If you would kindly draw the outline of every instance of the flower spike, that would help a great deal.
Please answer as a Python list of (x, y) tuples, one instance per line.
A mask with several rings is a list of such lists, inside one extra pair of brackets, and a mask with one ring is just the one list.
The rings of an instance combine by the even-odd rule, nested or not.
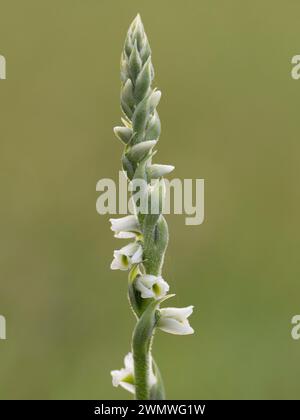
[[(111, 228), (116, 238), (129, 238), (134, 240), (122, 248), (114, 251), (114, 257), (110, 269), (129, 270), (128, 283), (128, 294), (131, 307), (137, 319), (132, 338), (132, 352), (125, 357), (125, 367), (111, 372), (114, 387), (120, 386), (134, 394), (137, 400), (165, 399), (163, 382), (157, 365), (152, 356), (153, 336), (157, 328), (170, 333), (180, 335), (192, 334), (194, 331), (187, 320), (193, 310), (192, 306), (184, 308), (161, 308), (161, 303), (175, 295), (167, 295), (170, 285), (162, 278), (162, 269), (169, 238), (167, 223), (163, 215), (164, 202), (166, 193), (163, 177), (173, 170), (175, 166), (152, 163), (161, 132), (161, 126), (157, 108), (161, 99), (161, 92), (152, 86), (154, 75), (151, 51), (141, 18), (138, 14), (128, 29), (121, 57), (121, 108), (123, 112), (122, 126), (114, 127), (114, 133), (124, 147), (121, 160), (123, 169), (128, 178), (133, 206), (133, 214), (117, 219), (110, 219)], [(136, 193), (136, 186), (140, 187)]]

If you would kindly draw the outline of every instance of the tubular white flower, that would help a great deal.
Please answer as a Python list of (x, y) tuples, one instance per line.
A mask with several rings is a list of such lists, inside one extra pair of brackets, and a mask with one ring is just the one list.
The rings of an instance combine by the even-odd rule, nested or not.
[(149, 275), (145, 274), (147, 275), (142, 275), (138, 277), (134, 287), (141, 293), (141, 298), (153, 298), (158, 299), (165, 296), (169, 290), (169, 286), (167, 282), (160, 276)]
[(111, 264), (111, 269), (114, 270), (118, 269), (123, 270), (127, 270), (131, 268), (132, 264), (137, 264), (142, 262), (143, 249), (142, 249), (141, 245), (136, 242), (134, 242), (125, 246), (119, 250), (114, 250), (114, 258)]
[(192, 314), (193, 310), (193, 306), (189, 306), (184, 308), (164, 308), (160, 309), (160, 316), (157, 326), (162, 330), (169, 333), (179, 335), (184, 335), (193, 334), (194, 332), (193, 328), (191, 327), (187, 318)]
[(113, 386), (118, 387), (119, 385), (128, 391), (134, 394), (135, 393), (134, 376), (134, 372), (133, 357), (131, 352), (125, 356), (124, 361), (125, 368), (123, 368), (119, 370), (115, 370), (111, 371), (112, 378), (112, 382)]
[(113, 218), (109, 219), (109, 220), (111, 224), (111, 230), (115, 232), (115, 237), (118, 238), (132, 238), (136, 237), (137, 234), (141, 233), (140, 228), (137, 217), (133, 215), (129, 215), (121, 218), (115, 219)]
[[(115, 370), (111, 371), (112, 381), (113, 386), (117, 387), (120, 386), (126, 390), (134, 394), (135, 392), (134, 366), (133, 357), (132, 353), (130, 352), (124, 357), (124, 363), (125, 367), (119, 370)], [(150, 357), (150, 364), (151, 368), (150, 369), (149, 386), (152, 387), (157, 381), (152, 368), (152, 360)]]

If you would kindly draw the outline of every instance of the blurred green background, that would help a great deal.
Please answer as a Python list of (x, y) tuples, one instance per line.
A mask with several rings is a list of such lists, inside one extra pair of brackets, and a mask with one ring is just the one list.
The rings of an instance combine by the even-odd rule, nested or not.
[(134, 321), (126, 297), (127, 274), (109, 270), (113, 250), (122, 244), (111, 235), (107, 216), (96, 214), (96, 182), (101, 178), (117, 179), (122, 148), (112, 133), (112, 126), (119, 124), (119, 58), (127, 28), (136, 14), (140, 12), (152, 47), (157, 85), (164, 93), (158, 109), (162, 122), (162, 133), (156, 162), (174, 164), (176, 178), (205, 178), (205, 223), (199, 226), (184, 226), (184, 216), (167, 216), (171, 237), (164, 270), (165, 278), (177, 294), (173, 306), (196, 305), (191, 322), (197, 333), (192, 336), (178, 337), (158, 332), (155, 338), (154, 353), (165, 379), (168, 397), (172, 399), (253, 398), (299, 398), (300, 341), (291, 340), (291, 316), (300, 313), (299, 252), (299, 113), (300, 83), (290, 77), (292, 55), (300, 53), (299, 19), (300, 5), (296, 0), (242, 2), (238, 0), (137, 1), (79, 0), (1, 0), (0, 31), (0, 51), (7, 59), (7, 81), (0, 81), (0, 166), (1, 170), (0, 281), (0, 313), (7, 318), (7, 341), (0, 340), (0, 398), (99, 399), (131, 398), (126, 391), (111, 387), (110, 369), (119, 369), (129, 348)]

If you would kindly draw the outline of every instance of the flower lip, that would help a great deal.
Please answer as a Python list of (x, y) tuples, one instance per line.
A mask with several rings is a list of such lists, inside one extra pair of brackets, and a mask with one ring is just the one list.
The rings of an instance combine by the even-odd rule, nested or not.
[(136, 233), (132, 232), (127, 232), (121, 231), (116, 233), (115, 233), (114, 237), (116, 238), (123, 239), (129, 239), (134, 238), (138, 235)]

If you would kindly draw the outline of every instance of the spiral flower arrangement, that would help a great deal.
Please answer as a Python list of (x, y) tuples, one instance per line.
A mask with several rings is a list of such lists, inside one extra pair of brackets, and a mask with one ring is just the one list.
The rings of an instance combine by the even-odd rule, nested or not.
[(129, 28), (121, 57), (121, 106), (124, 116), (122, 120), (123, 125), (114, 128), (115, 135), (123, 144), (122, 166), (130, 184), (132, 193), (131, 198), (133, 214), (119, 219), (110, 219), (112, 230), (116, 238), (133, 240), (128, 244), (115, 251), (111, 269), (129, 270), (128, 283), (128, 293), (130, 305), (137, 319), (132, 338), (131, 352), (127, 354), (124, 361), (125, 367), (111, 372), (113, 385), (122, 387), (132, 393), (137, 400), (165, 399), (165, 391), (161, 375), (152, 355), (152, 345), (154, 333), (157, 328), (172, 334), (185, 335), (194, 333), (187, 318), (192, 314), (193, 306), (183, 308), (161, 307), (162, 303), (175, 294), (168, 294), (170, 286), (162, 277), (162, 269), (169, 238), (167, 223), (162, 213), (165, 195), (163, 177), (174, 169), (172, 165), (153, 164), (154, 149), (158, 141), (161, 130), (160, 120), (156, 109), (161, 97), (161, 92), (151, 87), (154, 77), (154, 71), (151, 59), (151, 49), (140, 17), (138, 14)]

